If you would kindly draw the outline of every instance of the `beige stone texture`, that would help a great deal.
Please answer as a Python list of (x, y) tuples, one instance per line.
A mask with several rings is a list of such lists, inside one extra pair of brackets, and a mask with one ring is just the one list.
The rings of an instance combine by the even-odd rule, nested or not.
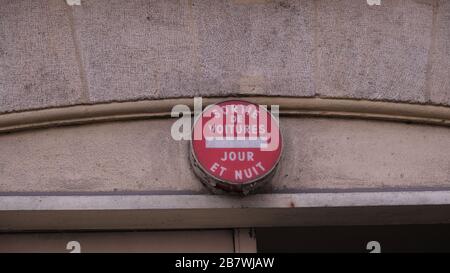
[[(185, 141), (174, 141), (169, 132), (174, 119), (151, 119), (142, 121), (114, 122), (72, 127), (64, 127), (0, 135), (0, 193), (13, 193), (49, 192), (56, 193), (102, 193), (209, 194), (192, 172), (188, 156), (189, 143)], [(273, 193), (282, 192), (380, 190), (423, 189), (448, 188), (450, 184), (450, 146), (449, 129), (445, 127), (359, 120), (302, 118), (282, 118), (281, 127), (283, 132), (284, 150), (279, 172), (261, 192)]]

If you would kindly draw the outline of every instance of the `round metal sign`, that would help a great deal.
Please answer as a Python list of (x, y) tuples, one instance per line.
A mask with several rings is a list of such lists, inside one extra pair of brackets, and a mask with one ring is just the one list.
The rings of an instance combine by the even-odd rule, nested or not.
[(272, 177), (278, 165), (281, 156), (282, 148), (281, 135), (278, 122), (272, 114), (264, 107), (246, 101), (236, 100), (230, 100), (208, 106), (195, 120), (191, 140), (191, 161), (195, 172), (204, 184), (215, 191), (222, 191), (247, 194), (252, 191)]

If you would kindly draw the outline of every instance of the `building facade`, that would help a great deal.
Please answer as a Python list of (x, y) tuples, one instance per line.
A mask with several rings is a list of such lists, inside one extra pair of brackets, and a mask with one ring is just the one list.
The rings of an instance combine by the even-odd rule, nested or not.
[[(450, 0), (382, 0), (380, 5), (369, 5), (366, 0), (300, 0), (296, 1), (262, 0), (167, 1), (159, 0), (85, 0), (77, 1), (51, 0), (0, 0), (0, 231), (0, 251), (67, 251), (81, 246), (81, 251), (190, 251), (237, 252), (257, 250), (258, 228), (378, 225), (445, 224), (450, 220)], [(189, 157), (189, 141), (174, 141), (170, 132), (176, 118), (171, 116), (172, 107), (181, 104), (193, 107), (194, 97), (202, 97), (205, 106), (231, 98), (237, 98), (264, 105), (280, 105), (280, 124), (284, 146), (279, 168), (272, 180), (255, 193), (245, 197), (211, 193), (194, 174)]]

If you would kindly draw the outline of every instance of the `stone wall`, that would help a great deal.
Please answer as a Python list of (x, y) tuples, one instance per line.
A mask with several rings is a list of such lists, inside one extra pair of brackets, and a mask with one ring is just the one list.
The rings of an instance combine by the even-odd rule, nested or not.
[(383, 0), (381, 6), (368, 6), (365, 0), (307, 0), (291, 1), (247, 0), (212, 1), (82, 0), (80, 6), (68, 6), (64, 0), (0, 0), (0, 112), (8, 112), (68, 105), (180, 97), (205, 96), (254, 95), (345, 98), (450, 105), (450, 0)]
[[(170, 134), (173, 119), (151, 119), (149, 120), (103, 123), (89, 125), (65, 127), (0, 135), (0, 195), (29, 194), (105, 194), (151, 194), (155, 195), (174, 194), (210, 194), (193, 173), (189, 159), (189, 141), (174, 141)], [(280, 124), (283, 134), (284, 149), (279, 169), (273, 180), (258, 193), (341, 192), (435, 190), (448, 190), (450, 186), (450, 145), (449, 130), (445, 127), (362, 120), (313, 118), (281, 118)]]

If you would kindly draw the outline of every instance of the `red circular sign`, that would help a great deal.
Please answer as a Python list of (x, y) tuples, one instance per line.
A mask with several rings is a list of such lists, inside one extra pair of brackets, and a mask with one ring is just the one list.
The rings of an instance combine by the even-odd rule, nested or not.
[(194, 123), (191, 144), (191, 150), (194, 168), (204, 183), (214, 188), (229, 191), (247, 193), (256, 187), (259, 182), (264, 182), (273, 174), (281, 156), (282, 144), (278, 122), (270, 112), (265, 108), (249, 102), (238, 100), (231, 100), (208, 106), (201, 115), (197, 117)]

